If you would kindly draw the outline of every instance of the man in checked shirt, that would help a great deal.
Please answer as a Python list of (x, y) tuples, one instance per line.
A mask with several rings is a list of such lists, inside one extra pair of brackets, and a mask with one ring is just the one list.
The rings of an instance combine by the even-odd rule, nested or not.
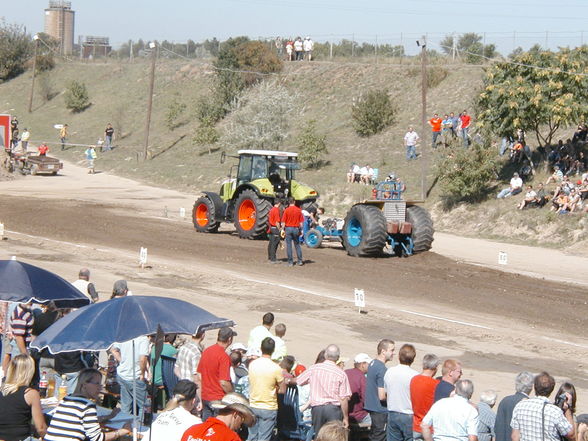
[(318, 434), (321, 427), (329, 421), (338, 420), (342, 421), (345, 428), (349, 428), (348, 411), (348, 401), (352, 394), (349, 382), (347, 376), (344, 371), (337, 366), (336, 363), (340, 356), (340, 351), (338, 346), (331, 344), (325, 349), (325, 361), (311, 366), (299, 376), (295, 379), (289, 379), (287, 384), (296, 384), (301, 385), (310, 384), (310, 403), (312, 414), (312, 425), (315, 434)]

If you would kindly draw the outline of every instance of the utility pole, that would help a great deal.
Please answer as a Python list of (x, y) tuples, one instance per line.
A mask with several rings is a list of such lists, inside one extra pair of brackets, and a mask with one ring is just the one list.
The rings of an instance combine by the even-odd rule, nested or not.
[(378, 64), (378, 36), (376, 33), (375, 42), (375, 63)]
[(153, 41), (148, 44), (151, 50), (151, 63), (150, 76), (149, 91), (147, 109), (147, 113), (145, 131), (144, 152), (143, 156), (143, 160), (147, 159), (148, 148), (150, 127), (152, 108), (153, 95), (154, 89), (155, 69), (157, 50), (156, 43)]
[(421, 48), (421, 79), (422, 99), (421, 122), (421, 137), (422, 141), (421, 154), (421, 198), (424, 202), (426, 198), (426, 185), (427, 163), (428, 155), (426, 154), (427, 144), (425, 141), (426, 126), (427, 108), (427, 61), (426, 42), (426, 38), (424, 35), (421, 41), (417, 41), (417, 43)]
[(130, 40), (129, 43), (129, 61), (132, 62), (133, 60), (133, 40)]
[(40, 38), (37, 33), (33, 38), (34, 42), (34, 54), (32, 72), (32, 77), (30, 93), (29, 98), (28, 112), (32, 114), (32, 109), (34, 89), (36, 71), (37, 55), (39, 39)]

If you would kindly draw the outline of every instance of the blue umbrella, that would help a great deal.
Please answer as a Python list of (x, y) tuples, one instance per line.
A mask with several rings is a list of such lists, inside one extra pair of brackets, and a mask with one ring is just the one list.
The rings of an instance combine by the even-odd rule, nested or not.
[(76, 308), (90, 304), (90, 300), (70, 283), (56, 274), (33, 265), (13, 260), (0, 260), (0, 300), (25, 303), (31, 301), (38, 303), (47, 303), (53, 300), (57, 307), (66, 307)]
[(208, 330), (234, 325), (233, 321), (218, 317), (188, 302), (171, 298), (152, 296), (126, 296), (86, 306), (72, 312), (52, 325), (32, 342), (31, 347), (41, 350), (46, 348), (53, 354), (80, 350), (91, 351), (107, 350), (114, 342), (122, 343), (144, 335), (156, 334), (159, 324), (164, 333), (195, 334), (201, 330)]

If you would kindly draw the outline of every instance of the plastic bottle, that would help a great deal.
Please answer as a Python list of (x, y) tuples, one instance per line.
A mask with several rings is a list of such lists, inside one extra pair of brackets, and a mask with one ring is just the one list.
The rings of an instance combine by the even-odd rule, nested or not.
[(62, 375), (61, 380), (61, 382), (58, 391), (58, 398), (60, 402), (67, 394), (67, 379), (66, 375)]
[(54, 396), (55, 388), (55, 380), (54, 376), (50, 376), (48, 380), (47, 393), (47, 397), (52, 397)]
[(39, 393), (41, 398), (45, 398), (47, 397), (48, 383), (46, 371), (43, 371), (39, 382)]

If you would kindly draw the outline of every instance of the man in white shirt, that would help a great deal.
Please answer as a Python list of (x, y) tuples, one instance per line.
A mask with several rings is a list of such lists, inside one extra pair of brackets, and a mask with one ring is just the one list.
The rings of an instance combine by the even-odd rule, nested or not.
[(412, 378), (419, 374), (418, 372), (410, 367), (414, 361), (417, 352), (412, 344), (404, 344), (400, 349), (398, 354), (399, 364), (388, 369), (384, 377), (384, 383), (386, 390), (388, 416), (387, 429), (387, 441), (407, 441), (412, 440), (413, 436), (412, 423), (413, 425), (413, 413), (410, 395), (410, 385)]
[(510, 181), (510, 187), (504, 189), (498, 193), (497, 198), (504, 198), (512, 196), (521, 193), (523, 184), (522, 180), (516, 171)]
[(306, 37), (303, 43), (303, 46), (305, 54), (305, 58), (308, 62), (312, 60), (312, 53), (314, 45), (314, 42), (309, 38), (311, 37)]
[(404, 137), (404, 141), (406, 148), (406, 156), (407, 160), (415, 159), (417, 158), (416, 151), (416, 145), (420, 139), (418, 135), (414, 130), (413, 127), (409, 127), (408, 131)]
[(150, 351), (150, 344), (147, 336), (141, 336), (123, 343), (115, 343), (111, 350), (114, 356), (119, 363), (117, 370), (117, 380), (121, 389), (120, 393), (121, 397), (120, 402), (122, 412), (133, 413), (133, 389), (136, 388), (136, 415), (140, 415), (145, 405), (147, 393), (146, 376), (148, 364), (148, 358)]
[(250, 332), (248, 342), (248, 348), (260, 349), (261, 343), (265, 337), (269, 337), (274, 338), (274, 337), (270, 330), (273, 325), (274, 321), (274, 317), (273, 313), (269, 312), (263, 315), (262, 324), (254, 328)]
[(93, 283), (89, 282), (90, 276), (90, 271), (86, 268), (82, 268), (79, 272), (78, 279), (71, 284), (75, 287), (87, 297), (94, 303), (98, 301), (99, 297), (97, 292)]
[(477, 441), (478, 417), (478, 413), (475, 408), (469, 401), (473, 393), (473, 383), (469, 380), (458, 380), (455, 385), (455, 395), (451, 397), (442, 399), (433, 404), (431, 408), (424, 418), (421, 425), (423, 437), (425, 441)]

